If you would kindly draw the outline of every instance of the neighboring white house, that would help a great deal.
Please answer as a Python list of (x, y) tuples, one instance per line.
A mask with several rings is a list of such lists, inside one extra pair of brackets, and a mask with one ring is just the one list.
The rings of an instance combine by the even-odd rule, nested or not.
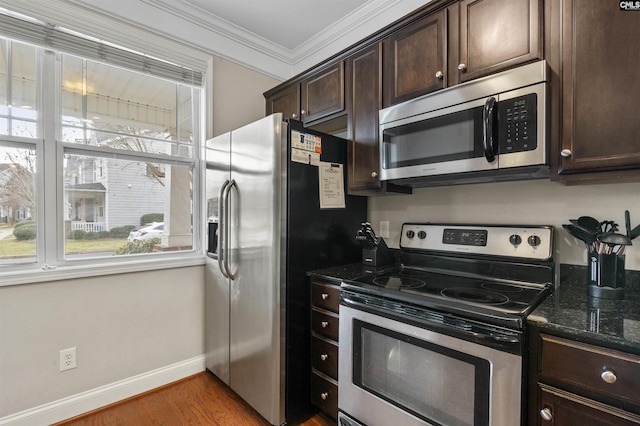
[(148, 213), (164, 213), (165, 199), (165, 190), (157, 171), (149, 170), (157, 168), (144, 162), (134, 162), (125, 160), (72, 156), (67, 161), (65, 177), (65, 221), (70, 224), (69, 230), (83, 230), (89, 232), (96, 232), (126, 225), (140, 225), (140, 217)]

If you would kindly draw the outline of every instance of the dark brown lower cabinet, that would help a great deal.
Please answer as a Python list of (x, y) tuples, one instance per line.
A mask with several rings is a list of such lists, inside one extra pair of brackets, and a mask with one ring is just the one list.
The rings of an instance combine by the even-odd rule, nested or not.
[(338, 401), (338, 359), (339, 319), (338, 315), (339, 309), (339, 285), (326, 281), (311, 279), (311, 286), (311, 363), (312, 367), (311, 392), (311, 402), (333, 419), (337, 419)]
[(540, 393), (540, 400), (538, 422), (532, 424), (563, 426), (603, 426), (636, 425), (640, 424), (640, 417), (611, 406), (564, 391), (543, 385), (539, 385)]

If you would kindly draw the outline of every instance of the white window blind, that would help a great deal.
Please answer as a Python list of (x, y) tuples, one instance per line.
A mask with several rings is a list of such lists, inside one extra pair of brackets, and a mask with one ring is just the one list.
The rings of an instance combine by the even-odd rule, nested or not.
[(66, 29), (46, 24), (37, 20), (22, 19), (15, 16), (0, 13), (0, 35), (2, 36), (58, 51), (133, 70), (174, 81), (195, 86), (202, 86), (203, 77), (201, 72), (116, 46), (112, 44), (84, 36), (77, 35)]

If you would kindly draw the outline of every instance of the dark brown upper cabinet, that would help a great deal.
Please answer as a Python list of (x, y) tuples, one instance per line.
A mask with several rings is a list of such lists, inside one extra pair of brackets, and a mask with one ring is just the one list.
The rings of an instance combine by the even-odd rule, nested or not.
[(383, 42), (383, 51), (384, 63), (383, 67), (384, 83), (383, 106), (389, 106), (445, 87), (445, 75), (446, 71), (444, 57), (446, 38), (446, 12), (443, 10), (424, 17), (387, 37)]
[(383, 108), (388, 106), (453, 85), (468, 81), (542, 58), (542, 8), (540, 0), (464, 0), (452, 4), (445, 9), (437, 10), (387, 36), (383, 43), (383, 94)]
[(637, 118), (637, 101), (640, 97), (640, 59), (637, 42), (640, 38), (640, 23), (638, 12), (629, 12), (620, 10), (617, 2), (613, 3), (594, 0), (563, 0), (553, 14), (560, 24), (558, 48), (560, 58), (556, 66), (559, 70), (562, 88), (560, 148), (558, 173), (560, 179), (575, 180), (587, 179), (592, 180), (637, 176), (637, 170), (640, 165), (640, 122)]
[(298, 84), (291, 84), (272, 94), (266, 98), (266, 115), (268, 115), (279, 112), (283, 113), (283, 119), (292, 118), (300, 121), (300, 92)]
[(301, 108), (300, 113), (301, 119), (305, 124), (345, 111), (345, 93), (344, 62), (341, 61), (321, 70), (305, 79), (300, 83), (301, 97)]
[(348, 128), (349, 139), (348, 150), (348, 192), (363, 190), (376, 190), (382, 187), (379, 177), (379, 137), (378, 114), (381, 104), (381, 64), (380, 45), (377, 43), (356, 53), (346, 60), (346, 73), (348, 77), (346, 86), (347, 100), (347, 107), (349, 115)]
[(459, 7), (459, 39), (457, 45), (451, 45), (452, 66), (458, 73), (458, 82), (464, 82), (542, 58), (541, 39), (542, 8), (540, 0), (462, 0), (451, 8), (450, 13)]

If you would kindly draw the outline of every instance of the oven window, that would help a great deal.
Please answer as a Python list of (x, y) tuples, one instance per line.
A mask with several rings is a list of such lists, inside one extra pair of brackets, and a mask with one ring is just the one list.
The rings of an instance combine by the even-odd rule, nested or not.
[(388, 129), (384, 130), (383, 135), (385, 153), (384, 158), (384, 168), (388, 169), (474, 158), (483, 156), (482, 137), (482, 118), (483, 106), (457, 112)]
[(489, 421), (489, 402), (490, 366), (487, 360), (479, 358), (354, 319), (353, 383), (400, 408), (430, 423), (454, 426), (487, 426)]

